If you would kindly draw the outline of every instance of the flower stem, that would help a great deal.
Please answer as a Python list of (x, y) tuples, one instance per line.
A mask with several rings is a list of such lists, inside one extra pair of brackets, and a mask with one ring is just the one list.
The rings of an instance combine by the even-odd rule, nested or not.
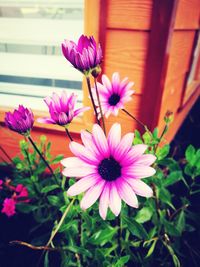
[(99, 107), (102, 120), (103, 128), (105, 134), (106, 136), (106, 131), (104, 118), (101, 105), (99, 94), (97, 86), (97, 82), (95, 77), (94, 79), (95, 87), (98, 103)]
[(53, 177), (56, 179), (55, 175), (52, 169), (49, 164), (45, 159), (39, 150), (30, 136), (28, 136), (28, 138), (30, 142), (36, 151), (39, 155), (42, 160), (48, 168), (50, 171)]
[(75, 197), (68, 206), (62, 216), (57, 226), (52, 232), (50, 238), (47, 243), (46, 246), (47, 247), (49, 246), (57, 233), (62, 225), (63, 221), (64, 223), (65, 218), (67, 215), (69, 211), (75, 200)]
[(92, 103), (96, 118), (97, 123), (100, 125), (100, 122), (98, 118), (98, 114), (96, 108), (94, 100), (92, 93), (90, 81), (90, 79), (87, 75), (86, 78), (88, 89)]
[(69, 136), (70, 141), (73, 141), (73, 139), (70, 134), (66, 126), (65, 130), (67, 134), (68, 138)]
[(146, 125), (141, 122), (141, 121), (136, 118), (130, 113), (126, 110), (124, 109), (121, 110), (124, 112), (133, 119), (145, 129), (145, 131), (150, 132)]
[(13, 162), (11, 158), (8, 154), (1, 145), (0, 148), (0, 149), (8, 159), (13, 165)]

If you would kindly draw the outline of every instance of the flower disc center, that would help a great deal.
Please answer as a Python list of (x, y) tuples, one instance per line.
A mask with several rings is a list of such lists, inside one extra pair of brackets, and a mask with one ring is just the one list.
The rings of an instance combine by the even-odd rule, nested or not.
[(115, 93), (113, 94), (109, 97), (108, 102), (111, 106), (115, 106), (120, 100), (120, 96), (117, 94)]
[(121, 168), (120, 164), (113, 158), (111, 157), (102, 160), (98, 167), (98, 172), (104, 180), (109, 181), (113, 181), (117, 179), (117, 178), (121, 176)]

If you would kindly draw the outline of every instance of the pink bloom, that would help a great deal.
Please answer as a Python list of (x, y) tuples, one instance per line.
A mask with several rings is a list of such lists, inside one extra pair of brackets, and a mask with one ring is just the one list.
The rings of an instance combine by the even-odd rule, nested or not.
[(92, 70), (99, 66), (101, 62), (102, 58), (102, 51), (100, 45), (97, 46), (96, 42), (93, 36), (88, 37), (83, 35), (82, 34), (78, 41), (78, 45), (72, 41), (66, 40), (62, 43), (62, 51), (64, 56), (74, 67), (80, 71), (85, 74), (87, 74), (87, 72)]
[(16, 188), (15, 187), (15, 191), (17, 194), (15, 197), (16, 202), (29, 202), (29, 199), (27, 199), (28, 197), (28, 191), (26, 187), (21, 184), (18, 184)]
[(46, 97), (44, 100), (48, 107), (51, 118), (39, 118), (37, 121), (41, 123), (53, 124), (57, 124), (61, 126), (65, 126), (70, 123), (73, 119), (75, 117), (79, 114), (89, 109), (89, 107), (85, 107), (74, 110), (77, 99), (77, 96), (72, 93), (69, 97), (65, 91), (63, 91), (61, 97), (55, 93), (53, 93), (52, 97)]
[(3, 203), (3, 208), (1, 212), (4, 213), (9, 217), (13, 216), (16, 212), (15, 213), (15, 209), (16, 201), (15, 203), (14, 199), (10, 198), (6, 198)]
[[(110, 82), (109, 78), (105, 75), (102, 75), (102, 85), (101, 83), (97, 83), (97, 87), (99, 92), (101, 105), (103, 113), (107, 119), (111, 113), (112, 114), (116, 116), (118, 115), (119, 108), (120, 109), (124, 108), (124, 104), (129, 101), (131, 100), (131, 95), (135, 92), (131, 89), (134, 84), (133, 82), (128, 82), (128, 78), (124, 78), (121, 82), (120, 79), (119, 73), (115, 72), (112, 76), (112, 80)], [(96, 96), (95, 89), (93, 89), (93, 93), (95, 101), (96, 106), (98, 106), (98, 104)]]
[(23, 135), (28, 135), (33, 126), (34, 121), (34, 117), (32, 112), (30, 109), (26, 108), (22, 105), (19, 105), (18, 109), (15, 109), (13, 113), (9, 112), (6, 112), (5, 117), (5, 123), (9, 128), (10, 129)]
[(0, 191), (3, 187), (3, 180), (0, 179)]
[(69, 188), (67, 192), (69, 196), (74, 196), (84, 192), (86, 192), (81, 202), (81, 208), (86, 209), (93, 205), (98, 198), (100, 198), (99, 207), (100, 216), (104, 219), (106, 218), (108, 206), (117, 217), (121, 209), (121, 199), (131, 206), (137, 208), (138, 206), (138, 201), (136, 195), (147, 197), (152, 197), (152, 189), (140, 179), (151, 176), (155, 174), (155, 169), (149, 166), (157, 159), (153, 154), (143, 154), (147, 148), (147, 146), (143, 144), (132, 146), (134, 135), (133, 133), (128, 133), (121, 138), (121, 128), (120, 124), (116, 123), (110, 129), (107, 139), (106, 138), (103, 131), (99, 125), (95, 124), (91, 134), (84, 130), (81, 133), (82, 141), (84, 145), (79, 144), (76, 142), (71, 142), (69, 146), (75, 157), (70, 157), (63, 160), (61, 162), (65, 167), (63, 174), (69, 177), (76, 177), (80, 179), (77, 182)]

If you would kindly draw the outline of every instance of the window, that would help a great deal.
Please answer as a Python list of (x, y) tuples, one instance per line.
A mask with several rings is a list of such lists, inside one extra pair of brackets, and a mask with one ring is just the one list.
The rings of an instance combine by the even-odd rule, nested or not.
[(70, 92), (75, 91), (78, 95), (78, 103), (82, 106), (82, 75), (71, 66), (62, 55), (60, 45), (64, 38), (76, 40), (83, 32), (83, 14), (84, 0), (4, 0), (0, 0), (0, 94), (0, 106), (7, 107), (15, 107), (19, 104), (23, 104), (30, 107), (35, 110), (46, 110), (46, 107), (42, 100), (45, 96), (50, 95), (53, 91), (58, 93), (65, 89)]

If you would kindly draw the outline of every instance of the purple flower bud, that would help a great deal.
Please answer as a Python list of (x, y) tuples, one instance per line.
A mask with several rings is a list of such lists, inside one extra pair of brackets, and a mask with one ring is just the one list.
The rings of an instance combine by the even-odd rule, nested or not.
[(44, 100), (47, 105), (49, 109), (50, 117), (52, 118), (39, 118), (37, 121), (41, 123), (53, 124), (57, 124), (61, 126), (65, 126), (70, 123), (73, 119), (75, 117), (80, 113), (81, 113), (91, 108), (85, 107), (74, 110), (77, 98), (77, 96), (76, 95), (72, 93), (69, 97), (65, 91), (63, 91), (61, 97), (60, 97), (55, 93), (52, 94), (52, 97), (46, 97)]
[(77, 69), (86, 75), (88, 74), (97, 67), (99, 66), (102, 60), (102, 51), (99, 43), (98, 47), (93, 36), (88, 37), (83, 35), (81, 35), (77, 44), (72, 41), (66, 40), (62, 43), (62, 50), (63, 54), (68, 61)]
[(8, 127), (10, 129), (23, 135), (29, 135), (31, 129), (32, 129), (34, 121), (34, 117), (32, 112), (30, 109), (26, 108), (22, 105), (19, 105), (18, 109), (15, 109), (13, 113), (9, 112), (6, 112), (5, 117), (5, 123)]

